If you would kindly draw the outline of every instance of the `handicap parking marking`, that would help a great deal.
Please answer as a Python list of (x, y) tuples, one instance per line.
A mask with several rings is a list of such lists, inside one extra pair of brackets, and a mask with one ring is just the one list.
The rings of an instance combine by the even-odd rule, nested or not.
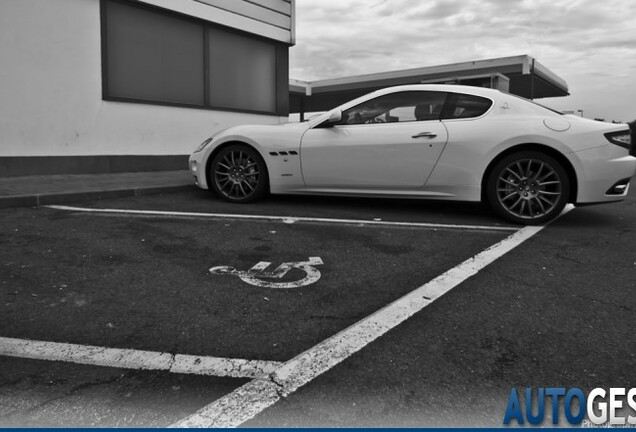
[[(9, 294), (6, 312), (0, 318), (0, 336), (152, 351), (235, 358), (286, 361), (400, 297), (421, 284), (506, 236), (500, 232), (437, 231), (408, 228), (366, 227), (313, 224), (276, 225), (268, 222), (109, 216), (41, 209), (32, 214), (41, 224), (19, 215), (9, 221), (12, 243), (25, 246), (14, 250), (6, 249), (0, 254), (7, 283), (2, 289)], [(212, 275), (209, 269), (215, 266), (233, 266), (242, 272), (260, 263), (272, 263), (264, 272), (268, 274), (283, 264), (308, 262), (311, 257), (325, 262), (315, 266), (321, 273), (320, 279), (312, 284), (291, 289), (276, 289), (249, 285), (235, 275)], [(307, 274), (293, 266), (283, 278), (261, 278), (273, 282), (298, 282)]]
[(111, 348), (67, 343), (0, 337), (0, 355), (13, 357), (52, 361), (58, 361), (98, 366), (128, 369), (167, 371), (173, 373), (239, 378), (265, 378), (280, 366), (282, 362), (258, 360), (252, 360), (206, 356), (199, 356), (140, 350)]
[[(285, 262), (271, 272), (264, 271), (272, 264), (263, 260), (246, 271), (240, 271), (233, 267), (227, 266), (217, 266), (209, 269), (211, 274), (222, 275), (235, 275), (245, 282), (252, 285), (265, 288), (282, 289), (286, 289), (297, 288), (310, 285), (318, 281), (321, 277), (321, 273), (315, 266), (324, 264), (320, 257), (310, 257), (308, 261), (290, 262)], [(276, 282), (275, 279), (281, 279), (293, 268), (301, 270), (305, 275), (302, 279), (289, 282)]]
[(118, 209), (92, 208), (58, 205), (49, 205), (44, 207), (58, 210), (99, 214), (115, 214), (126, 215), (192, 218), (229, 219), (237, 219), (269, 221), (291, 224), (298, 222), (315, 223), (324, 223), (363, 226), (375, 226), (441, 229), (512, 232), (517, 231), (520, 227), (477, 225), (455, 224), (444, 224), (417, 222), (386, 221), (374, 219), (370, 220), (358, 219), (326, 218), (291, 216), (282, 216), (260, 215), (213, 213), (168, 211), (152, 210)]
[[(309, 349), (285, 363), (265, 379), (256, 379), (249, 382), (191, 415), (175, 423), (170, 427), (237, 427), (253, 418), (261, 412), (343, 361), (415, 314), (496, 260), (531, 238), (552, 222), (541, 226), (525, 226), (503, 240), (488, 248), (353, 325)], [(568, 204), (559, 217), (572, 210), (574, 206)]]

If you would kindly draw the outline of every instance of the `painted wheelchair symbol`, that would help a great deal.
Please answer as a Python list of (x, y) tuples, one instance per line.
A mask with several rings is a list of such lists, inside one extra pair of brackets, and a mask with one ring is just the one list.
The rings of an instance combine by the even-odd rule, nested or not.
[[(226, 275), (232, 275), (237, 276), (246, 283), (260, 287), (280, 289), (285, 289), (296, 288), (309, 285), (319, 280), (321, 276), (320, 272), (315, 266), (324, 264), (320, 257), (309, 257), (308, 261), (290, 262), (283, 263), (270, 273), (265, 271), (271, 264), (271, 262), (261, 261), (245, 272), (229, 266), (217, 266), (209, 269), (211, 274)], [(292, 268), (296, 268), (305, 272), (305, 277), (299, 280), (290, 282), (276, 282), (276, 279), (282, 279)]]

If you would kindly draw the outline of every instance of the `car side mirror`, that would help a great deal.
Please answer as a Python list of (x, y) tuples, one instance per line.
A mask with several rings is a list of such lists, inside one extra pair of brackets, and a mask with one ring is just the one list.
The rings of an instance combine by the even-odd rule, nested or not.
[(334, 125), (342, 121), (343, 114), (341, 110), (334, 110), (330, 115), (327, 121), (329, 125)]

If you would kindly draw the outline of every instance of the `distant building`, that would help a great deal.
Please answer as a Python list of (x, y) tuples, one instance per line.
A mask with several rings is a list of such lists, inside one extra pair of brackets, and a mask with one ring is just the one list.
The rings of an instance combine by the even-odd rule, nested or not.
[(274, 123), (286, 120), (289, 112), (288, 50), (294, 43), (294, 0), (1, 0), (0, 8), (0, 176), (38, 174), (187, 169), (186, 155), (200, 142), (218, 129), (241, 123)]

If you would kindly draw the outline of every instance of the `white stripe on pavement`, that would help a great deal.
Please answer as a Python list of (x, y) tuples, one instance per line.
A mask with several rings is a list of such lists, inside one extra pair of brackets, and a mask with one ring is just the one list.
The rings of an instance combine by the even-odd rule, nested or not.
[(59, 210), (103, 214), (116, 214), (150, 216), (161, 216), (195, 218), (238, 219), (272, 221), (292, 224), (296, 222), (327, 223), (358, 225), (390, 226), (419, 228), (440, 229), (477, 230), (496, 231), (518, 231), (518, 227), (451, 224), (444, 224), (409, 222), (401, 222), (374, 220), (342, 219), (334, 218), (321, 218), (286, 216), (254, 215), (213, 213), (187, 212), (146, 210), (90, 208), (56, 205), (50, 205), (45, 207)]
[[(265, 409), (338, 364), (373, 341), (426, 307), (434, 301), (543, 229), (544, 225), (523, 228), (508, 237), (411, 292), (380, 310), (292, 359), (276, 369), (268, 379), (253, 380), (188, 417), (176, 422), (172, 427), (236, 427), (256, 416)], [(567, 206), (562, 215), (573, 209), (573, 206)]]
[(138, 350), (109, 348), (87, 345), (19, 339), (0, 337), (0, 355), (23, 358), (64, 362), (129, 369), (160, 370), (176, 373), (241, 378), (262, 378), (266, 377), (283, 364), (279, 362), (251, 360), (215, 357), (198, 356)]

